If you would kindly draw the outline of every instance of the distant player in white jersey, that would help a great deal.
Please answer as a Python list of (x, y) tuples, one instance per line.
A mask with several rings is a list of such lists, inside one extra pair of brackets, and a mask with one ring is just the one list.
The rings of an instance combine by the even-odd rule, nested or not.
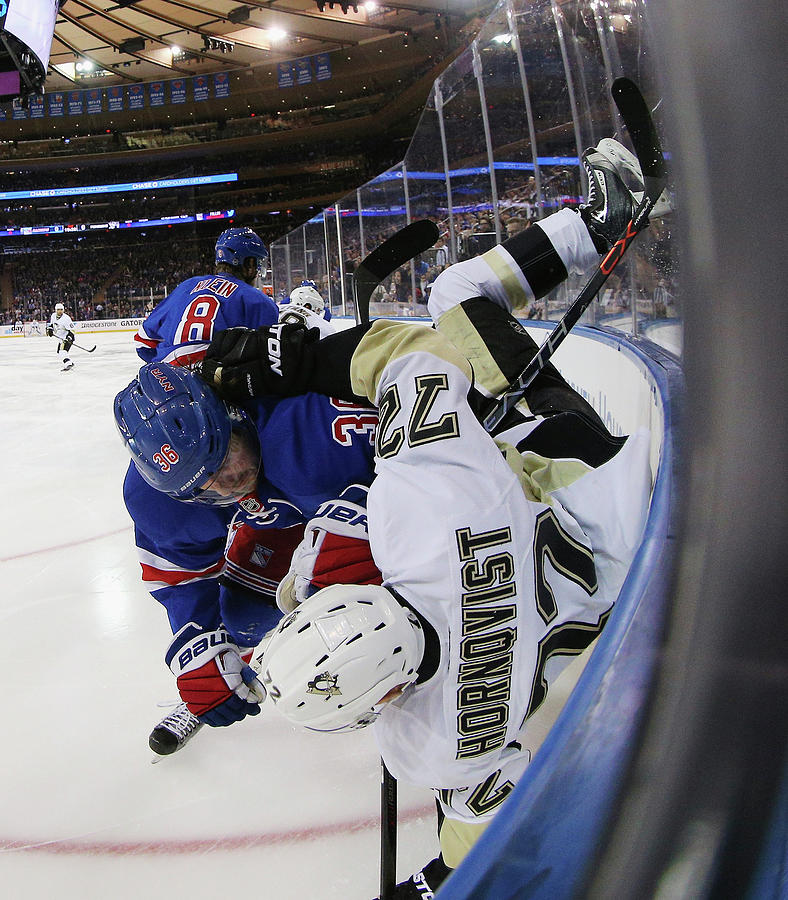
[(69, 355), (70, 350), (74, 342), (73, 319), (67, 314), (63, 303), (57, 302), (46, 329), (48, 336), (58, 338), (57, 354), (64, 353), (62, 371), (67, 371), (73, 368), (74, 364)]
[(33, 319), (31, 322), (29, 334), (32, 336), (33, 334), (42, 335), (41, 326), (37, 319)]
[(292, 290), (289, 297), (279, 303), (279, 322), (285, 324), (302, 324), (307, 328), (318, 328), (321, 338), (336, 331), (335, 326), (330, 324), (331, 314), (330, 307), (320, 294), (314, 281), (304, 280), (300, 285)]

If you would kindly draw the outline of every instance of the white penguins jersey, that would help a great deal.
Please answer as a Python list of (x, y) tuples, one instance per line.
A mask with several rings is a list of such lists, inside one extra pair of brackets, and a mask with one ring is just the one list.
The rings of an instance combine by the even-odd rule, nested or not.
[(53, 328), (54, 336), (61, 340), (65, 339), (69, 331), (73, 330), (73, 321), (69, 315), (65, 312), (59, 316), (54, 311), (50, 318), (50, 324)]
[(354, 392), (368, 397), (379, 409), (376, 474), (368, 496), (369, 547), (385, 581), (434, 627), (441, 648), (437, 672), (423, 682), (409, 687), (398, 700), (385, 705), (373, 728), (383, 758), (395, 777), (438, 790), (445, 810), (452, 818), (480, 822), (491, 817), (515, 785), (531, 757), (516, 741), (525, 721), (539, 705), (561, 669), (600, 632), (617, 597), (643, 532), (651, 486), (648, 433), (632, 435), (610, 461), (595, 469), (576, 459), (554, 460), (497, 445), (475, 418), (466, 400), (471, 381), (471, 366), (440, 333), (419, 326), (377, 320), (355, 351), (351, 371)]
[(307, 329), (318, 328), (321, 339), (336, 332), (335, 326), (321, 315), (310, 308), (292, 303), (279, 305), (279, 313), (278, 322), (286, 324), (303, 324)]

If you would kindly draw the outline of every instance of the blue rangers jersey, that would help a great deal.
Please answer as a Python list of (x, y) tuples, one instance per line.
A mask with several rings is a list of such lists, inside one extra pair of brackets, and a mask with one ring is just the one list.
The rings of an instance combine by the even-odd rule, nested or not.
[[(374, 441), (378, 412), (314, 393), (286, 399), (265, 398), (250, 412), (256, 425), (262, 451), (262, 463), (256, 491), (229, 508), (177, 501), (149, 486), (131, 464), (124, 483), (124, 500), (135, 526), (135, 534), (144, 582), (154, 597), (166, 607), (173, 634), (190, 621), (213, 631), (221, 621), (233, 633), (231, 604), (239, 603), (237, 583), (273, 598), (278, 578), (272, 578), (267, 586), (265, 570), (257, 570), (257, 583), (235, 577), (236, 587), (221, 586), (217, 579), (226, 572), (230, 553), (225, 551), (239, 527), (250, 526), (260, 530), (258, 558), (281, 539), (277, 534), (309, 521), (323, 501), (335, 499), (349, 483), (370, 484), (374, 474)], [(255, 633), (233, 635), (242, 645), (251, 646), (262, 636)], [(300, 530), (286, 550), (288, 554), (299, 542)], [(279, 615), (272, 607), (274, 618), (267, 626), (272, 627)], [(288, 570), (289, 554), (279, 576)]]
[(146, 363), (162, 361), (177, 365), (189, 365), (203, 358), (214, 332), (241, 325), (251, 328), (275, 324), (278, 319), (278, 308), (270, 297), (232, 274), (198, 276), (185, 280), (152, 310), (135, 336), (137, 353)]

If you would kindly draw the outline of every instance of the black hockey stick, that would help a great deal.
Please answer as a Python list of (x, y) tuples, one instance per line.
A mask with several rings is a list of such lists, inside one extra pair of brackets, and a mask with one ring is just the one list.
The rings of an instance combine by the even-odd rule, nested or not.
[[(72, 340), (70, 347), (72, 346), (87, 352), (91, 353), (95, 351), (97, 345), (95, 345), (91, 348), (87, 348), (79, 344)], [(60, 343), (63, 344), (65, 343), (65, 339), (61, 338), (57, 338)], [(58, 337), (54, 334), (50, 336)]]
[(95, 351), (97, 345), (95, 345), (91, 348), (87, 348), (76, 343), (77, 342), (72, 342), (71, 346), (76, 347), (86, 352), (91, 353)]
[(484, 428), (490, 433), (517, 403), (598, 293), (637, 235), (648, 223), (649, 216), (665, 188), (666, 168), (658, 137), (648, 108), (637, 85), (627, 78), (618, 78), (612, 84), (612, 96), (630, 135), (644, 178), (644, 195), (631, 220), (562, 318), (521, 374), (498, 400), (495, 406), (483, 421)]
[(369, 323), (369, 302), (374, 289), (398, 268), (434, 245), (439, 236), (439, 229), (434, 222), (425, 219), (414, 221), (398, 231), (364, 258), (356, 268), (352, 279), (356, 319), (359, 324)]
[(397, 829), (397, 782), (386, 767), (385, 763), (381, 758), (381, 844), (380, 867), (380, 889), (379, 900), (393, 900), (396, 883)]

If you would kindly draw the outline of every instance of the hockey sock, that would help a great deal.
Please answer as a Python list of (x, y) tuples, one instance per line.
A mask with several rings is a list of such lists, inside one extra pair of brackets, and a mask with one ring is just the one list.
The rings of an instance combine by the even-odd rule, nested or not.
[[(575, 210), (564, 209), (540, 221), (536, 226), (542, 230), (568, 273), (580, 275), (599, 262), (599, 255), (586, 226), (579, 214)], [(542, 295), (536, 292), (536, 286), (531, 282), (538, 297)]]

